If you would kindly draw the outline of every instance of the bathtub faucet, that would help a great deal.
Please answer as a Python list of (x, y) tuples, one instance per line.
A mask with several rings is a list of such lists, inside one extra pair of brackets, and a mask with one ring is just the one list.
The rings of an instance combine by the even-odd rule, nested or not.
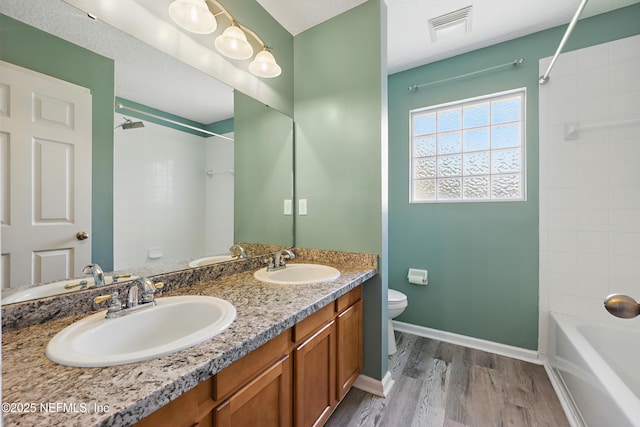
[(608, 312), (617, 317), (624, 318), (632, 318), (640, 315), (640, 304), (635, 300), (627, 295), (617, 294), (612, 294), (607, 297), (604, 302), (604, 306)]

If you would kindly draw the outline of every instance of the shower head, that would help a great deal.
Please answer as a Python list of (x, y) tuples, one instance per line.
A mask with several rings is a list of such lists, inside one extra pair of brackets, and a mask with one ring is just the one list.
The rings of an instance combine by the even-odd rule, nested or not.
[(135, 128), (139, 128), (144, 127), (144, 123), (141, 121), (133, 122), (131, 119), (124, 117), (123, 118), (125, 121), (119, 125), (114, 128), (115, 129), (121, 126), (123, 130), (125, 130)]

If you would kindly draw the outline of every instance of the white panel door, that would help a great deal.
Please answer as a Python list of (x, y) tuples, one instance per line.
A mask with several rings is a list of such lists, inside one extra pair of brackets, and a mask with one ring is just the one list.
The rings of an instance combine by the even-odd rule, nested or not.
[(88, 89), (4, 62), (0, 62), (0, 159), (2, 239), (1, 288), (7, 288), (28, 284), (69, 278), (81, 275), (83, 267), (91, 262), (91, 238), (80, 240), (76, 233), (91, 232), (91, 154), (92, 134), (91, 95)]

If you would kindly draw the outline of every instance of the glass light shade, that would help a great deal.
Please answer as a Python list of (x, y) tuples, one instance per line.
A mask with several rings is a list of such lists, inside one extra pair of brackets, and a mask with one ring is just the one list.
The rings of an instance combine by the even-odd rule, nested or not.
[(251, 73), (259, 77), (271, 78), (279, 76), (281, 73), (281, 67), (277, 64), (273, 55), (267, 50), (263, 50), (257, 54), (253, 61), (249, 65), (249, 69)]
[(169, 13), (174, 22), (188, 31), (199, 34), (209, 34), (215, 31), (217, 27), (217, 23), (215, 18), (208, 8), (204, 0), (174, 0), (169, 7)]
[(234, 25), (231, 25), (219, 36), (215, 39), (215, 46), (218, 51), (229, 58), (241, 60), (250, 58), (253, 54), (253, 49), (251, 45), (247, 40), (246, 36), (240, 28)]

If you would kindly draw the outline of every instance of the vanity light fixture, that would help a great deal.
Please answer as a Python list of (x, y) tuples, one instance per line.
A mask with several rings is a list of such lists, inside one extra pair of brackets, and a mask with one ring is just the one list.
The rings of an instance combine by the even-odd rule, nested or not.
[(237, 26), (235, 22), (232, 22), (231, 26), (225, 29), (223, 33), (215, 39), (215, 46), (218, 51), (227, 57), (233, 59), (242, 60), (250, 58), (253, 54), (253, 49), (251, 45), (247, 40), (245, 33)]
[[(247, 33), (263, 48), (249, 65), (249, 71), (256, 76), (266, 78), (271, 78), (279, 76), (282, 70), (261, 38), (254, 32), (236, 21), (217, 0), (207, 0), (221, 10), (214, 14), (209, 8), (205, 0), (174, 0), (169, 7), (169, 13), (172, 19), (180, 26), (188, 31), (199, 34), (211, 34), (217, 27), (216, 16), (223, 15), (229, 20), (230, 24), (215, 40), (214, 44), (216, 48), (222, 55), (235, 60), (245, 60), (251, 58), (255, 51), (247, 39)], [(203, 28), (210, 29), (213, 21), (213, 29), (205, 32)]]
[(217, 29), (217, 22), (214, 15), (210, 11), (206, 4), (205, 0), (174, 0), (169, 7), (169, 13), (174, 22), (188, 31), (199, 34), (209, 34), (213, 32)]
[(251, 73), (257, 76), (266, 77), (266, 78), (275, 77), (281, 74), (281, 67), (277, 64), (273, 55), (265, 48), (258, 53), (254, 59), (249, 65), (249, 69)]

